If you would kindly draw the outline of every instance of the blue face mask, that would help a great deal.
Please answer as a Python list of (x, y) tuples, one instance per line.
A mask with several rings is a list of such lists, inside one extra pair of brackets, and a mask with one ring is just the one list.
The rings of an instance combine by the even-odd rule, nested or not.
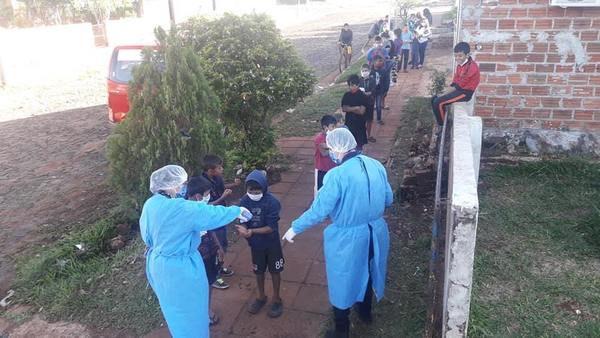
[(337, 165), (341, 164), (341, 160), (335, 157), (332, 152), (329, 152), (329, 156), (332, 161)]

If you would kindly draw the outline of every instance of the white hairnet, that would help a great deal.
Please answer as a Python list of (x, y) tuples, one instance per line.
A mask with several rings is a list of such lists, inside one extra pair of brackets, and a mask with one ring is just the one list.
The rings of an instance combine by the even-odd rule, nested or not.
[(156, 193), (161, 190), (165, 191), (169, 189), (174, 189), (180, 186), (187, 181), (188, 177), (187, 173), (181, 166), (175, 165), (167, 165), (153, 172), (150, 177), (150, 190), (152, 193)]
[(328, 133), (326, 137), (326, 143), (329, 149), (334, 152), (341, 153), (345, 153), (351, 150), (356, 148), (357, 144), (353, 135), (348, 129), (344, 128), (337, 128)]

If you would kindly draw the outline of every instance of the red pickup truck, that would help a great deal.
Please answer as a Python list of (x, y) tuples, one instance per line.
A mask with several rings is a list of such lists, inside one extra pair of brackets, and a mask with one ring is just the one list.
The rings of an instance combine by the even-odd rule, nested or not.
[(154, 46), (134, 45), (127, 46), (118, 46), (114, 48), (110, 62), (107, 82), (108, 90), (108, 115), (110, 121), (117, 123), (122, 121), (125, 117), (129, 110), (129, 102), (128, 98), (129, 82), (132, 78), (132, 69), (143, 61), (142, 50), (148, 47), (152, 48)]

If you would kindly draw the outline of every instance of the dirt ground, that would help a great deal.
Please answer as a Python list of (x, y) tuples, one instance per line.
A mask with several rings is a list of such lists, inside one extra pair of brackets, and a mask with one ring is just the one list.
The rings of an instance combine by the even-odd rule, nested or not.
[[(112, 128), (107, 119), (105, 84), (104, 80), (105, 64), (101, 64), (62, 86), (50, 85), (28, 88), (0, 88), (0, 142), (3, 146), (0, 150), (0, 239), (0, 298), (4, 297), (14, 277), (14, 262), (26, 249), (51, 242), (70, 229), (77, 228), (87, 220), (96, 218), (113, 205), (113, 196), (106, 183), (107, 163), (104, 154), (106, 140)], [(301, 55), (315, 70), (316, 77), (323, 77), (336, 69), (338, 53), (335, 46), (341, 25), (348, 21), (354, 28), (356, 43), (363, 43), (370, 24), (381, 14), (369, 12), (370, 18), (360, 8), (349, 14), (308, 23), (297, 27), (284, 29), (283, 34), (291, 39)], [(415, 91), (422, 91), (425, 83), (414, 84)], [(360, 53), (360, 48), (354, 47), (354, 53)]]

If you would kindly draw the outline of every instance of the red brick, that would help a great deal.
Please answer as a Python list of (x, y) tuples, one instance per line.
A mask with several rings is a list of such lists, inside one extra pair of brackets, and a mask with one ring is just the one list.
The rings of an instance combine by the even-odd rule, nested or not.
[(575, 120), (593, 120), (594, 118), (594, 111), (586, 110), (584, 111), (575, 111), (575, 117), (574, 115)]
[(550, 111), (546, 109), (535, 109), (534, 111), (533, 109), (532, 116), (534, 118), (549, 118), (550, 116)]
[(478, 86), (477, 90), (477, 94), (480, 95), (486, 95), (495, 94), (496, 85), (490, 85), (482, 84)]
[(592, 20), (590, 19), (575, 19), (573, 22), (573, 29), (589, 29), (591, 26)]
[(484, 14), (486, 17), (497, 18), (504, 18), (508, 17), (509, 11), (510, 9), (506, 7), (497, 7), (492, 9), (484, 10)]
[(499, 29), (511, 29), (511, 30), (515, 28), (515, 25), (516, 21), (511, 19), (506, 19), (504, 20), (499, 20), (499, 24), (498, 25)]
[(568, 80), (568, 84), (578, 85), (587, 85), (589, 82), (589, 75), (581, 74), (572, 74), (574, 75), (570, 75)]
[(570, 73), (574, 72), (574, 66), (572, 65), (569, 66), (565, 65), (556, 65), (556, 70), (554, 70), (558, 73)]
[(528, 74), (527, 77), (527, 83), (532, 84), (546, 84), (547, 82), (547, 75), (543, 74)]
[(550, 74), (549, 76), (548, 74), (548, 84), (559, 85), (566, 85), (567, 83), (566, 77), (557, 75)]
[(513, 52), (516, 53), (524, 53), (529, 52), (529, 47), (527, 43), (514, 43), (513, 46)]
[(476, 104), (479, 105), (486, 105), (487, 103), (487, 96), (483, 96), (477, 95), (476, 98)]
[[(527, 19), (525, 20), (517, 20), (516, 27), (518, 29), (533, 29), (534, 27), (534, 20)], [(600, 20), (599, 21), (600, 23)]]
[(596, 42), (590, 43), (592, 42), (588, 43), (587, 42), (587, 46), (586, 51), (589, 53), (600, 53), (600, 42)]
[(509, 61), (509, 59), (508, 55), (504, 54), (494, 54), (482, 53), (478, 53), (476, 56), (476, 60), (479, 62), (504, 62)]
[(582, 31), (580, 34), (580, 39), (583, 41), (597, 41), (598, 39), (598, 31)]
[(490, 97), (487, 104), (490, 106), (499, 107), (506, 107), (506, 106), (508, 103), (508, 99), (504, 98), (494, 97)]
[(494, 48), (495, 53), (510, 53), (511, 51), (511, 47), (512, 47), (510, 43), (495, 43)]
[(587, 109), (600, 109), (600, 98), (591, 98), (587, 99), (583, 99), (583, 107)]
[(533, 72), (535, 68), (536, 67), (532, 64), (518, 64), (517, 67), (517, 72)]
[(475, 109), (475, 115), (485, 117), (489, 117), (493, 116), (493, 109), (491, 108), (486, 107), (483, 107)]
[(528, 54), (526, 60), (526, 61), (536, 63), (540, 63), (545, 61), (545, 54)]
[(513, 68), (509, 68), (506, 64), (496, 64), (496, 71), (501, 72), (507, 71)]
[(588, 61), (592, 63), (600, 63), (600, 53), (596, 53), (598, 54), (588, 54)]
[(563, 107), (566, 108), (580, 108), (582, 103), (582, 99), (576, 98), (563, 98)]
[(498, 21), (499, 20), (489, 19), (481, 19), (480, 22), (480, 29), (483, 30), (495, 30), (497, 29)]
[(592, 131), (596, 131), (600, 130), (600, 122), (586, 122), (583, 128), (586, 130)]
[(557, 129), (561, 127), (562, 121), (558, 120), (548, 120), (543, 122), (543, 128), (546, 129)]
[(553, 24), (553, 29), (567, 29), (571, 27), (572, 23), (572, 19), (554, 19)]
[(483, 127), (486, 128), (497, 128), (499, 125), (499, 121), (495, 119), (489, 118), (484, 118), (483, 121)]
[(516, 18), (519, 17), (527, 17), (527, 9), (523, 8), (512, 8), (510, 11), (510, 17)]
[(513, 115), (516, 118), (530, 118), (532, 115), (532, 109), (524, 108), (518, 108), (514, 110)]
[(515, 95), (531, 95), (532, 91), (532, 87), (530, 86), (512, 86), (512, 94)]
[(496, 86), (495, 90), (495, 94), (498, 95), (504, 96), (509, 95), (509, 86)]
[(548, 7), (547, 17), (564, 17), (565, 13), (565, 9), (560, 7)]
[(511, 62), (522, 62), (526, 61), (529, 54), (520, 53), (517, 53), (509, 55), (508, 61)]
[[(518, 3), (518, 1), (516, 0), (499, 0), (499, 3), (502, 5), (513, 5)], [(478, 2), (477, 0), (476, 4), (480, 4), (479, 0)]]
[(555, 95), (559, 96), (570, 95), (572, 90), (572, 87), (568, 86), (551, 86), (550, 89), (550, 95), (554, 96)]
[(553, 24), (553, 23), (552, 19), (536, 19), (534, 25), (535, 29), (551, 29)]
[(492, 43), (481, 43), (476, 46), (477, 48), (478, 53), (484, 53), (482, 52), (492, 53), (494, 49), (494, 44)]
[(509, 74), (508, 76), (507, 74), (507, 79), (508, 83), (513, 84), (521, 84), (522, 82), (522, 78), (520, 74)]
[(554, 71), (554, 65), (552, 64), (539, 64), (535, 65), (535, 71), (539, 73), (553, 73)]
[(547, 53), (549, 48), (549, 44), (547, 43), (533, 43), (533, 48), (532, 52), (537, 53)]
[(573, 88), (573, 96), (582, 97), (592, 97), (594, 94), (594, 89), (591, 87), (587, 86), (581, 87), (583, 86), (576, 86), (574, 87)]
[(540, 99), (543, 107), (560, 107), (560, 98), (557, 98), (545, 97)]
[(600, 19), (597, 19), (593, 20), (591, 28), (596, 29), (600, 29)]
[(496, 64), (494, 63), (481, 63), (480, 62), (479, 67), (480, 72), (495, 72), (496, 70)]
[(594, 114), (594, 120), (599, 120), (600, 122), (600, 111), (596, 111)]
[(494, 109), (494, 116), (497, 117), (510, 117), (512, 112), (511, 109), (505, 108), (498, 108)]
[(507, 82), (507, 77), (503, 75), (488, 75), (487, 83), (504, 84)]
[(600, 8), (593, 8), (587, 7), (584, 12), (583, 10), (582, 16), (586, 17), (599, 18), (600, 18)]
[(580, 121), (566, 120), (567, 121), (563, 121), (563, 128), (567, 130), (579, 130), (583, 128), (584, 123)]
[(541, 104), (541, 99), (538, 97), (525, 97), (524, 103), (525, 107), (539, 107)]
[(536, 0), (536, 4), (541, 5), (548, 6), (549, 4), (549, 0)]
[(466, 29), (475, 29), (477, 25), (477, 21), (475, 20), (462, 20), (462, 27)]
[(586, 65), (583, 66), (578, 69), (579, 72), (588, 73), (595, 73), (596, 71), (596, 65), (590, 64)]
[(536, 95), (540, 96), (549, 95), (549, 88), (546, 86), (536, 86), (532, 88), (532, 95)]
[(535, 18), (543, 18), (547, 17), (547, 8), (543, 7), (545, 8), (529, 8), (528, 11), (528, 17)]
[(562, 61), (562, 57), (560, 55), (556, 54), (547, 54), (546, 57), (546, 62), (551, 63), (559, 63)]
[(573, 118), (573, 110), (553, 110), (552, 114), (552, 118), (556, 119), (569, 120)]
[(589, 78), (589, 84), (592, 85), (600, 85), (600, 75), (590, 75)]
[(538, 0), (519, 0), (519, 4), (522, 5), (527, 5), (536, 4), (536, 1)]
[(565, 17), (579, 17), (583, 16), (583, 12), (584, 12), (583, 8), (579, 7), (567, 7), (565, 11)]

